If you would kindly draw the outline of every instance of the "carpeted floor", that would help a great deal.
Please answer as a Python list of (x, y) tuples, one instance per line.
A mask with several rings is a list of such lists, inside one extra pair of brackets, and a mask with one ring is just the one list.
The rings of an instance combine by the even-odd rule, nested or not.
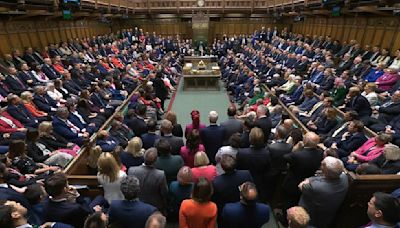
[[(176, 94), (171, 97), (171, 100), (166, 101), (166, 107), (170, 106), (170, 110), (176, 112), (178, 121), (182, 125), (183, 129), (188, 123), (191, 123), (190, 112), (194, 109), (200, 110), (201, 116), (201, 123), (208, 125), (208, 115), (209, 111), (214, 110), (219, 113), (219, 117), (218, 124), (227, 119), (227, 115), (226, 111), (230, 104), (226, 91), (221, 82), (220, 83), (220, 91), (214, 90), (188, 89), (183, 91), (184, 80), (181, 78)], [(272, 212), (271, 214), (269, 222), (262, 227), (264, 228), (277, 228), (278, 226), (276, 222)], [(179, 225), (175, 223), (168, 223), (167, 227), (172, 228), (179, 227)], [(171, 102), (171, 105), (168, 104)]]

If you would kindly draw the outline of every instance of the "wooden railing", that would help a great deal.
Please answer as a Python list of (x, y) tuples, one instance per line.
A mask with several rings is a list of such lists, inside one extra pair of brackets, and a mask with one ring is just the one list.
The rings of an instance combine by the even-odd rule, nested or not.
[[(65, 169), (64, 171), (68, 176), (70, 184), (82, 184), (90, 186), (97, 186), (97, 179), (95, 175), (90, 175), (89, 169), (87, 165), (87, 160), (91, 149), (96, 143), (97, 137), (97, 133), (91, 136), (88, 143), (86, 143), (84, 147), (82, 147), (77, 157), (72, 160)], [(125, 112), (130, 102), (133, 95), (138, 91), (141, 86), (139, 85), (123, 102), (122, 104), (115, 109), (114, 114), (109, 117), (105, 123), (100, 127), (99, 131), (104, 130), (109, 130), (112, 122), (116, 114), (121, 112)]]
[[(340, 228), (343, 227), (359, 227), (368, 223), (369, 221), (366, 213), (367, 209), (367, 204), (374, 193), (380, 191), (389, 193), (400, 187), (400, 175), (358, 175), (352, 172), (345, 171), (349, 179), (349, 187), (347, 195), (336, 217), (334, 227)], [(288, 114), (295, 124), (305, 132), (305, 133), (310, 131), (287, 107), (280, 99), (278, 99), (279, 103)], [(371, 138), (377, 134), (366, 127), (365, 131)], [(271, 93), (271, 90), (266, 85), (262, 85), (264, 90)], [(339, 110), (342, 114), (344, 113)]]

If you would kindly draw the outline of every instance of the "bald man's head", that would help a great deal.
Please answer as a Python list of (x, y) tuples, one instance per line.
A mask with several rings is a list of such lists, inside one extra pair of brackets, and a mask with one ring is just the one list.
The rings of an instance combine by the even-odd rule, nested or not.
[(240, 187), (240, 195), (241, 201), (242, 203), (247, 205), (256, 203), (256, 202), (258, 195), (257, 189), (255, 184), (251, 182), (244, 182)]
[(320, 142), (320, 138), (316, 133), (312, 132), (309, 132), (305, 134), (304, 138), (303, 142), (304, 140), (304, 146), (306, 147), (310, 147), (314, 148), (317, 147), (318, 143)]

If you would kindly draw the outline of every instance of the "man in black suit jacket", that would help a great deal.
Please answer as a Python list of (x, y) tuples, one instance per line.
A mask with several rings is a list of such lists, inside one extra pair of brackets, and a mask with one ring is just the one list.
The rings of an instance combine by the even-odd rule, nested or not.
[(25, 126), (32, 127), (36, 128), (38, 125), (38, 120), (34, 117), (32, 115), (25, 107), (21, 102), (21, 100), (17, 95), (11, 94), (7, 96), (8, 105), (7, 108), (7, 112)]
[(215, 111), (210, 111), (209, 116), (208, 115), (210, 124), (209, 126), (205, 128), (200, 130), (200, 137), (206, 151), (205, 151), (212, 164), (216, 164), (215, 160), (215, 156), (219, 148), (223, 145), (223, 141), (225, 137), (225, 129), (222, 127), (217, 125), (218, 115), (219, 114)]
[(161, 101), (161, 107), (164, 111), (165, 110), (164, 103), (168, 96), (168, 88), (166, 87), (164, 82), (162, 78), (162, 74), (161, 72), (157, 72), (156, 76), (153, 81), (153, 85), (156, 97), (160, 99)]
[(20, 79), (17, 76), (17, 69), (16, 71), (15, 67), (9, 67), (8, 69), (8, 73), (5, 78), (4, 82), (12, 93), (16, 94), (20, 95), (19, 94), (28, 89), (27, 85)]
[(287, 166), (286, 161), (284, 158), (285, 155), (291, 153), (292, 151), (292, 147), (290, 144), (286, 143), (286, 139), (288, 136), (288, 129), (282, 125), (280, 125), (276, 127), (275, 139), (271, 144), (268, 144), (268, 149), (270, 153), (271, 163), (271, 174), (275, 180), (282, 172), (287, 170)]
[[(318, 135), (313, 132), (307, 132), (304, 137), (304, 148), (300, 151), (294, 153), (286, 154), (284, 158), (290, 166), (288, 173), (283, 183), (282, 188), (286, 200), (283, 211), (286, 212), (287, 209), (298, 204), (301, 194), (299, 190), (298, 185), (306, 178), (313, 176), (320, 166), (321, 162), (323, 158), (323, 151), (317, 147), (320, 139)], [(281, 220), (282, 223), (286, 221)]]
[(358, 87), (351, 87), (349, 91), (348, 96), (350, 96), (350, 98), (347, 102), (345, 106), (345, 110), (348, 111), (352, 110), (357, 112), (359, 116), (360, 120), (361, 120), (365, 123), (366, 120), (369, 119), (370, 115), (372, 114), (372, 110), (369, 101), (365, 97), (361, 95), (360, 90)]
[(269, 117), (269, 112), (265, 105), (259, 105), (256, 112), (257, 116), (257, 119), (254, 124), (257, 127), (261, 128), (264, 134), (264, 143), (266, 144), (268, 141), (271, 133), (272, 123), (271, 119)]
[(331, 145), (331, 148), (338, 149), (338, 154), (340, 158), (348, 156), (350, 153), (356, 150), (364, 144), (367, 140), (367, 138), (364, 133), (364, 125), (361, 121), (355, 120), (354, 120), (349, 123), (348, 127), (348, 131), (342, 135), (341, 139), (335, 142)]
[(27, 86), (32, 87), (37, 83), (37, 80), (30, 71), (29, 65), (25, 63), (21, 65), (20, 70), (17, 75), (20, 80), (26, 83)]
[(218, 226), (223, 228), (221, 218), (222, 210), (226, 203), (231, 203), (236, 202), (240, 200), (240, 192), (238, 188), (240, 185), (248, 181), (253, 183), (253, 178), (248, 170), (236, 170), (236, 159), (227, 153), (222, 156), (220, 164), (225, 173), (221, 175), (216, 177), (213, 181), (214, 193), (212, 197), (212, 201), (216, 203), (218, 208)]
[(156, 127), (157, 123), (153, 120), (149, 120), (147, 124), (148, 132), (142, 135), (141, 137), (143, 145), (143, 148), (147, 150), (148, 149), (151, 147), (154, 147), (156, 140), (157, 142), (160, 138), (160, 135), (156, 134)]
[(17, 192), (9, 186), (6, 182), (6, 176), (8, 176), (8, 172), (6, 167), (4, 163), (0, 163), (0, 200), (8, 201), (7, 200), (18, 202), (26, 208), (30, 208), (30, 205), (28, 201), (21, 193)]
[(228, 117), (229, 119), (221, 123), (221, 126), (225, 128), (226, 133), (224, 143), (224, 145), (228, 145), (229, 143), (229, 138), (235, 133), (241, 133), (243, 130), (243, 125), (242, 121), (235, 118), (237, 113), (236, 107), (234, 106), (230, 106), (227, 111)]
[(138, 199), (139, 194), (140, 190), (140, 186), (139, 179), (135, 176), (131, 175), (124, 178), (121, 182), (121, 191), (125, 198), (125, 200), (113, 200), (110, 206), (109, 213), (109, 218), (110, 224), (115, 225), (118, 227), (145, 227), (146, 222), (149, 217), (158, 210), (155, 207), (149, 204), (145, 203)]
[(145, 117), (147, 109), (147, 107), (143, 104), (138, 104), (135, 109), (136, 116), (130, 119), (126, 119), (126, 123), (129, 128), (132, 129), (135, 135), (135, 136), (140, 137), (147, 132), (147, 125), (145, 121)]
[[(63, 173), (55, 173), (46, 180), (45, 185), (46, 192), (52, 197), (46, 201), (44, 205), (44, 221), (49, 222), (60, 222), (64, 223), (69, 224), (77, 228), (82, 227), (87, 216), (91, 213), (95, 211), (101, 211), (101, 206), (105, 204), (105, 199), (102, 197), (98, 197), (89, 204), (79, 197), (77, 199), (77, 191), (68, 185), (67, 176)], [(76, 199), (71, 201), (71, 197), (72, 198)]]
[[(181, 147), (184, 146), (183, 138), (175, 136), (172, 133), (173, 127), (172, 123), (168, 120), (162, 120), (160, 130), (163, 135), (163, 136), (160, 137), (160, 139), (164, 139), (168, 141), (171, 147), (171, 154), (175, 155), (179, 155)], [(156, 143), (157, 145), (157, 140)]]
[(55, 69), (52, 64), (52, 62), (50, 58), (45, 58), (44, 60), (44, 64), (42, 66), (42, 70), (49, 79), (54, 80), (61, 77), (61, 76)]
[(38, 109), (47, 113), (54, 113), (57, 109), (57, 102), (50, 97), (46, 92), (46, 88), (43, 86), (36, 86), (35, 89), (35, 93), (34, 97), (33, 102), (37, 107)]

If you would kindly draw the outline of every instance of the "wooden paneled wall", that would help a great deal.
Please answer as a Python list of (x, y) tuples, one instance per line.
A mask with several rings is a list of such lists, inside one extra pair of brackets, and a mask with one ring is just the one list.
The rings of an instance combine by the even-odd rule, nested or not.
[(77, 37), (81, 38), (86, 37), (90, 37), (94, 35), (109, 33), (110, 30), (108, 25), (96, 21), (80, 20), (76, 21), (38, 20), (33, 21), (0, 21), (0, 54), (2, 55), (11, 52), (14, 48), (23, 51), (25, 47), (32, 47), (41, 49), (51, 43), (57, 43), (68, 39)]
[(307, 18), (302, 22), (294, 22), (292, 26), (292, 32), (312, 35), (329, 35), (334, 39), (336, 39), (342, 42), (354, 39), (358, 41), (363, 47), (367, 44), (376, 45), (386, 48), (388, 48), (393, 54), (396, 49), (400, 48), (400, 18), (396, 17), (359, 17), (356, 16), (352, 17), (345, 17), (331, 18), (323, 17)]
[[(218, 21), (211, 20), (209, 26), (209, 38), (210, 42), (213, 38), (221, 38), (225, 34), (229, 36), (235, 35), (246, 34), (252, 34), (256, 30), (260, 30), (262, 26), (268, 27), (272, 27), (277, 26), (279, 30), (286, 26), (282, 23), (276, 24), (272, 19), (262, 18), (225, 18)], [(156, 19), (154, 20), (136, 20), (124, 21), (120, 23), (118, 29), (123, 28), (127, 28), (137, 26), (141, 28), (146, 32), (152, 33), (154, 31), (160, 35), (166, 36), (170, 35), (174, 36), (178, 34), (183, 38), (192, 38), (192, 26), (190, 21), (177, 19)], [(114, 31), (118, 30), (113, 28)]]

